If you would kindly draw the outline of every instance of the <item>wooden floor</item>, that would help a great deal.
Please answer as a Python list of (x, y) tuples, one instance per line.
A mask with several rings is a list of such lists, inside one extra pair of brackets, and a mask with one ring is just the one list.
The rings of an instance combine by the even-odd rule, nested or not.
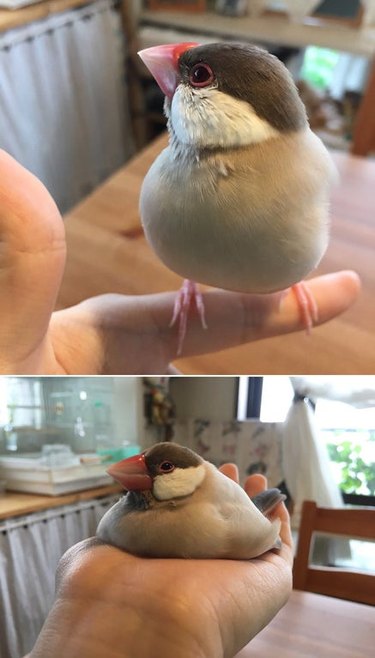
[[(360, 274), (363, 286), (360, 298), (356, 304), (342, 316), (314, 330), (311, 338), (301, 333), (264, 340), (241, 347), (199, 357), (181, 359), (175, 363), (186, 374), (246, 374), (375, 373), (375, 162), (337, 152), (334, 157), (341, 175), (340, 185), (333, 191), (332, 204), (333, 223), (330, 245), (316, 273), (325, 273), (342, 269), (354, 269)], [(138, 206), (139, 190), (147, 169), (166, 142), (166, 137), (162, 136), (72, 211), (66, 218), (68, 253), (67, 267), (58, 303), (59, 308), (69, 306), (93, 295), (108, 292), (122, 292), (128, 294), (141, 294), (178, 289), (182, 280), (162, 265), (145, 240), (139, 223)]]

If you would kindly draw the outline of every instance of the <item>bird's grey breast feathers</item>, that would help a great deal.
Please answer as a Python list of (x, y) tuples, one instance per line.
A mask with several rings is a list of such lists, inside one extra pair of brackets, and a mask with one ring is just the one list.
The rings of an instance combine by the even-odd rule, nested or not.
[(317, 138), (308, 129), (305, 134), (282, 137), (249, 147), (220, 152), (195, 160), (176, 162), (167, 148), (153, 164), (145, 179), (141, 195), (141, 215), (147, 238), (163, 262), (171, 269), (186, 278), (217, 287), (246, 292), (270, 292), (285, 288), (301, 280), (316, 266), (324, 252), (328, 241), (328, 194), (332, 176), (332, 166)]

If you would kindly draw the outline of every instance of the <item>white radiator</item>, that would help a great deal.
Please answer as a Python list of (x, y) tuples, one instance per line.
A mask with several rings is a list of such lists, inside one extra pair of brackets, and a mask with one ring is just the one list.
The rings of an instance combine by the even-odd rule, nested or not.
[(76, 203), (129, 158), (134, 151), (128, 111), (125, 70), (124, 37), (118, 12), (114, 10), (111, 0), (100, 0), (81, 8), (50, 16), (46, 19), (0, 34), (0, 147), (6, 150), (42, 180), (63, 212)]
[(20, 658), (31, 650), (53, 602), (55, 585), (55, 572), (59, 559), (67, 549), (79, 541), (94, 535), (98, 522), (107, 509), (117, 500), (118, 496), (108, 497), (82, 502), (0, 522), (0, 658)]

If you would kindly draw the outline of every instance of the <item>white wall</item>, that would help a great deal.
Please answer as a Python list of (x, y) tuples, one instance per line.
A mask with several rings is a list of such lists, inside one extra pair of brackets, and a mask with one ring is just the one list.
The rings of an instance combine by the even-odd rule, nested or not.
[(143, 391), (142, 378), (138, 377), (115, 377), (113, 380), (113, 419), (114, 431), (113, 444), (117, 445), (121, 444), (125, 441), (132, 443), (142, 444), (145, 421), (143, 415)]
[(218, 420), (227, 421), (234, 418), (235, 412), (237, 381), (237, 377), (185, 377), (181, 378), (171, 378), (170, 383), (170, 392), (176, 404), (176, 413), (179, 420), (190, 418), (206, 418), (212, 420)]

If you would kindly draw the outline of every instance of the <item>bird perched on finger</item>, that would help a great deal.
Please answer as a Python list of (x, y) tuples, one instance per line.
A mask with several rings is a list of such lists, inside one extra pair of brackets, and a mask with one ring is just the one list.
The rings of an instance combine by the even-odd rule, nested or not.
[(171, 558), (215, 558), (248, 559), (258, 556), (270, 549), (281, 547), (279, 518), (269, 520), (268, 515), (285, 496), (276, 488), (262, 492), (251, 500), (240, 486), (192, 450), (170, 442), (163, 442), (154, 445), (142, 454), (131, 457), (111, 466), (108, 471), (128, 492), (102, 518), (97, 529), (97, 536), (107, 543), (141, 556)]
[(141, 51), (139, 55), (155, 78), (165, 95), (165, 111), (168, 121), (169, 145), (154, 161), (143, 182), (140, 199), (140, 214), (147, 239), (163, 263), (186, 280), (176, 301), (172, 323), (179, 319), (179, 352), (183, 343), (188, 308), (194, 298), (204, 326), (204, 306), (196, 282), (243, 293), (271, 293), (294, 286), (304, 324), (309, 331), (317, 316), (315, 301), (301, 280), (316, 267), (327, 247), (329, 222), (328, 202), (330, 187), (337, 175), (329, 154), (319, 138), (310, 130), (305, 109), (292, 78), (285, 66), (274, 56), (263, 49), (249, 44), (220, 43), (204, 45), (187, 43), (152, 47)]

